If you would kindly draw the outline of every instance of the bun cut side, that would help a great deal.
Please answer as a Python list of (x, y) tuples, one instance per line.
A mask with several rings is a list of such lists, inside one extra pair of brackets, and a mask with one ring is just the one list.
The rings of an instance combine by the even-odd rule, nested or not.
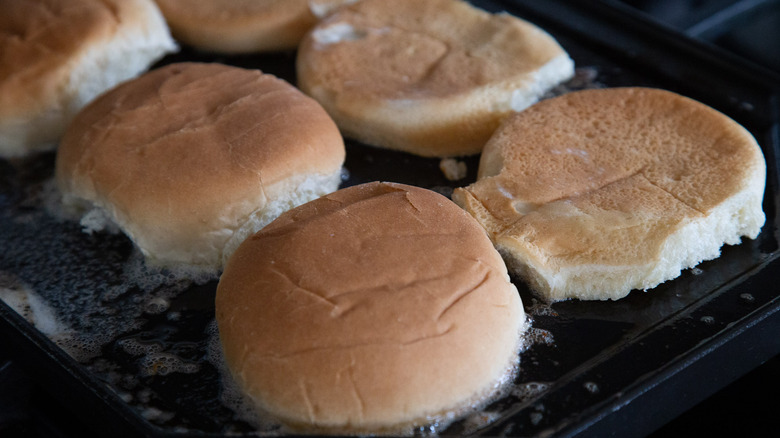
[(462, 413), (487, 399), (512, 377), (525, 320), (520, 296), (509, 280), (505, 265), (478, 223), (445, 197), (425, 189), (390, 183), (371, 183), (345, 188), (287, 212), (255, 235), (245, 240), (228, 262), (217, 289), (216, 316), (226, 362), (235, 380), (262, 412), (273, 415), (295, 431), (344, 434), (396, 434)]
[(491, 14), (458, 0), (398, 0), (390, 2), (379, 0), (364, 0), (352, 5), (343, 7), (317, 24), (301, 43), (297, 60), (298, 84), (303, 91), (318, 100), (332, 116), (346, 136), (370, 145), (403, 151), (422, 156), (445, 157), (477, 154), (504, 117), (533, 103), (545, 92), (573, 76), (573, 62), (557, 42), (547, 33), (530, 23), (508, 14)]
[(176, 46), (160, 13), (152, 0), (0, 0), (0, 108), (0, 158), (22, 157), (29, 154), (55, 148), (67, 125), (79, 110), (105, 90), (144, 71), (154, 62), (166, 54), (176, 50)]
[(645, 88), (617, 88), (575, 92), (545, 101), (509, 118), (487, 144), (480, 161), (477, 183), (455, 190), (452, 198), (481, 222), (515, 273), (526, 279), (534, 290), (550, 302), (574, 298), (593, 300), (620, 299), (634, 289), (646, 290), (680, 275), (681, 270), (719, 256), (722, 244), (739, 244), (741, 237), (756, 238), (765, 220), (762, 203), (767, 169), (761, 150), (750, 133), (730, 118), (703, 104), (671, 92)]
[(135, 243), (151, 262), (165, 266), (191, 265), (209, 270), (221, 269), (224, 259), (248, 235), (256, 231), (287, 209), (337, 189), (345, 153), (342, 139), (335, 124), (318, 104), (286, 82), (261, 72), (216, 64), (181, 63), (168, 65), (123, 84), (100, 97), (79, 114), (66, 132), (57, 156), (56, 178), (66, 204), (81, 208), (87, 212), (85, 219), (102, 215), (119, 226)]

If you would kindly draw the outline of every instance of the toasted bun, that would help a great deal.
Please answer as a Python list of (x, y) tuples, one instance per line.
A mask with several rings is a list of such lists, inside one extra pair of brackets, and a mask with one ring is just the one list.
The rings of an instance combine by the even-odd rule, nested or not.
[(158, 69), (123, 84), (100, 97), (79, 114), (67, 131), (57, 155), (56, 178), (67, 205), (85, 202), (97, 208), (120, 227), (151, 260), (163, 265), (184, 264), (219, 269), (223, 260), (243, 239), (289, 208), (336, 189), (340, 181), (340, 173), (345, 154), (343, 141), (334, 123), (317, 103), (284, 81), (257, 71), (216, 64), (181, 63)]
[(176, 39), (183, 43), (205, 51), (233, 54), (284, 50), (296, 48), (304, 33), (316, 23), (320, 14), (325, 14), (338, 5), (356, 0), (182, 0), (155, 0), (163, 13)]
[(303, 91), (318, 100), (332, 116), (345, 135), (371, 145), (399, 150), (423, 156), (449, 157), (479, 153), (502, 118), (535, 102), (544, 92), (573, 75), (573, 62), (552, 37), (534, 25), (507, 14), (490, 14), (457, 0), (366, 0), (342, 8), (319, 23), (302, 41), (297, 57), (298, 85)]
[(0, 158), (20, 157), (36, 151), (53, 149), (73, 116), (85, 105), (103, 91), (142, 72), (163, 55), (177, 49), (153, 0), (32, 0), (24, 1), (0, 0), (0, 108)]
[(429, 190), (397, 184), (371, 183), (343, 189), (285, 213), (241, 245), (228, 262), (217, 289), (216, 316), (227, 365), (235, 379), (262, 411), (273, 415), (298, 431), (341, 434), (392, 433), (455, 415), (490, 396), (513, 375), (525, 319), (520, 297), (509, 279), (505, 265), (478, 223), (445, 197)]
[(719, 256), (722, 244), (739, 244), (741, 236), (756, 238), (765, 219), (762, 207), (766, 168), (761, 150), (749, 132), (728, 117), (694, 100), (663, 90), (639, 88), (617, 88), (575, 92), (537, 104), (505, 121), (483, 151), (477, 182), (454, 193), (452, 198), (481, 222), (516, 273), (524, 277), (538, 293), (552, 302), (571, 298), (604, 300), (621, 298), (634, 289), (648, 289), (680, 275), (681, 270)]

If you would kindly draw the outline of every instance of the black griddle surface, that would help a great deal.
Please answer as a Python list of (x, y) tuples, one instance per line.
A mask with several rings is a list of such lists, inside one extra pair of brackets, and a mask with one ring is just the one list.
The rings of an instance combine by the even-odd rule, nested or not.
[[(428, 428), (417, 434), (536, 436), (641, 436), (651, 431), (726, 384), (780, 352), (780, 288), (778, 284), (778, 150), (780, 138), (777, 82), (719, 52), (608, 4), (596, 1), (473, 1), (489, 11), (506, 11), (534, 22), (552, 34), (571, 55), (579, 69), (578, 86), (651, 86), (671, 90), (704, 102), (729, 115), (753, 133), (764, 151), (769, 171), (764, 206), (767, 222), (757, 240), (723, 248), (722, 257), (702, 264), (646, 293), (635, 291), (620, 301), (596, 302), (569, 301), (547, 306), (539, 304), (520, 281), (516, 281), (539, 341), (521, 355), (521, 369), (513, 392), (482, 411), (444, 429)], [(0, 349), (11, 352), (40, 386), (53, 388), (49, 396), (74, 409), (72, 414), (106, 436), (247, 436), (280, 434), (276, 426), (257, 431), (221, 401), (223, 385), (214, 352), (213, 302), (216, 280), (194, 285), (152, 272), (141, 272), (153, 282), (140, 284), (135, 278), (144, 268), (128, 239), (120, 235), (81, 233), (78, 224), (56, 219), (43, 207), (53, 171), (53, 153), (0, 165), (0, 288), (30, 289), (60, 312), (59, 321), (77, 332), (82, 346), (99, 345), (78, 361), (4, 304), (0, 302)], [(463, 181), (447, 181), (439, 170), (439, 161), (367, 147), (348, 140), (344, 186), (377, 180), (393, 181), (431, 188), (445, 194), (474, 180), (478, 157), (466, 158), (470, 174)], [(263, 70), (294, 82), (294, 53), (244, 56), (214, 56), (184, 49), (160, 62), (194, 61), (219, 62)]]

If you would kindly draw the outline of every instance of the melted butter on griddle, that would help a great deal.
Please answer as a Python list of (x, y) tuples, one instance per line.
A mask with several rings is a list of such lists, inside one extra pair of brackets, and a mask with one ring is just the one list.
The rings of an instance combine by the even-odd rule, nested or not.
[[(222, 361), (222, 352), (213, 315), (214, 278), (191, 278), (186, 271), (174, 272), (147, 266), (143, 257), (124, 235), (107, 231), (85, 233), (82, 225), (59, 209), (57, 193), (50, 179), (20, 187), (25, 193), (7, 209), (0, 209), (0, 240), (7, 249), (0, 257), (0, 297), (89, 371), (112, 388), (119, 398), (149, 422), (170, 430), (227, 433), (260, 433), (267, 436), (286, 435), (287, 431), (275, 421), (258, 414), (230, 379)], [(461, 418), (458, 414), (447, 415), (428, 426), (409, 431), (412, 436), (431, 436), (454, 431), (459, 434), (476, 432), (502, 416), (502, 403), (513, 403), (537, 395), (539, 386), (523, 384), (522, 363), (511, 375), (519, 377), (503, 387), (499, 403), (481, 407)], [(537, 343), (552, 343), (552, 336), (531, 327), (524, 338), (521, 351)]]

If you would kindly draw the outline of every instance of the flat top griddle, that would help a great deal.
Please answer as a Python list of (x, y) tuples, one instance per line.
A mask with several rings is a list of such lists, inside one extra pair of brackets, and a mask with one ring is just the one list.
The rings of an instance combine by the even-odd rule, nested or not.
[[(635, 291), (623, 300), (602, 302), (567, 301), (549, 306), (538, 303), (521, 281), (516, 282), (533, 323), (533, 345), (521, 355), (521, 369), (511, 393), (486, 408), (446, 427), (437, 425), (418, 430), (416, 435), (597, 436), (607, 434), (644, 435), (780, 351), (780, 312), (778, 207), (780, 128), (779, 87), (777, 77), (739, 63), (720, 52), (642, 19), (611, 3), (596, 1), (562, 1), (536, 2), (530, 1), (473, 1), (489, 11), (505, 11), (534, 22), (552, 34), (570, 54), (578, 67), (578, 77), (557, 92), (592, 86), (650, 86), (671, 90), (704, 102), (734, 118), (755, 135), (767, 159), (768, 173), (764, 209), (768, 219), (758, 239), (724, 247), (720, 258), (702, 264), (648, 292)], [(58, 327), (36, 325), (54, 335), (44, 335), (35, 325), (0, 301), (0, 348), (12, 352), (51, 395), (99, 432), (110, 436), (201, 437), (284, 435), (284, 430), (269, 422), (256, 427), (243, 416), (221, 377), (213, 311), (216, 280), (190, 282), (146, 268), (130, 242), (122, 235), (82, 233), (78, 224), (60, 219), (48, 208), (54, 157), (51, 153), (24, 160), (0, 162), (0, 291), (39, 299), (56, 317)], [(406, 183), (433, 189), (445, 194), (474, 180), (479, 157), (465, 157), (470, 174), (462, 181), (448, 181), (439, 170), (439, 161), (373, 148), (348, 140), (343, 186), (378, 180)], [(163, 60), (160, 64), (182, 61), (220, 62), (269, 72), (295, 83), (294, 53), (236, 56), (215, 56), (186, 49)]]

